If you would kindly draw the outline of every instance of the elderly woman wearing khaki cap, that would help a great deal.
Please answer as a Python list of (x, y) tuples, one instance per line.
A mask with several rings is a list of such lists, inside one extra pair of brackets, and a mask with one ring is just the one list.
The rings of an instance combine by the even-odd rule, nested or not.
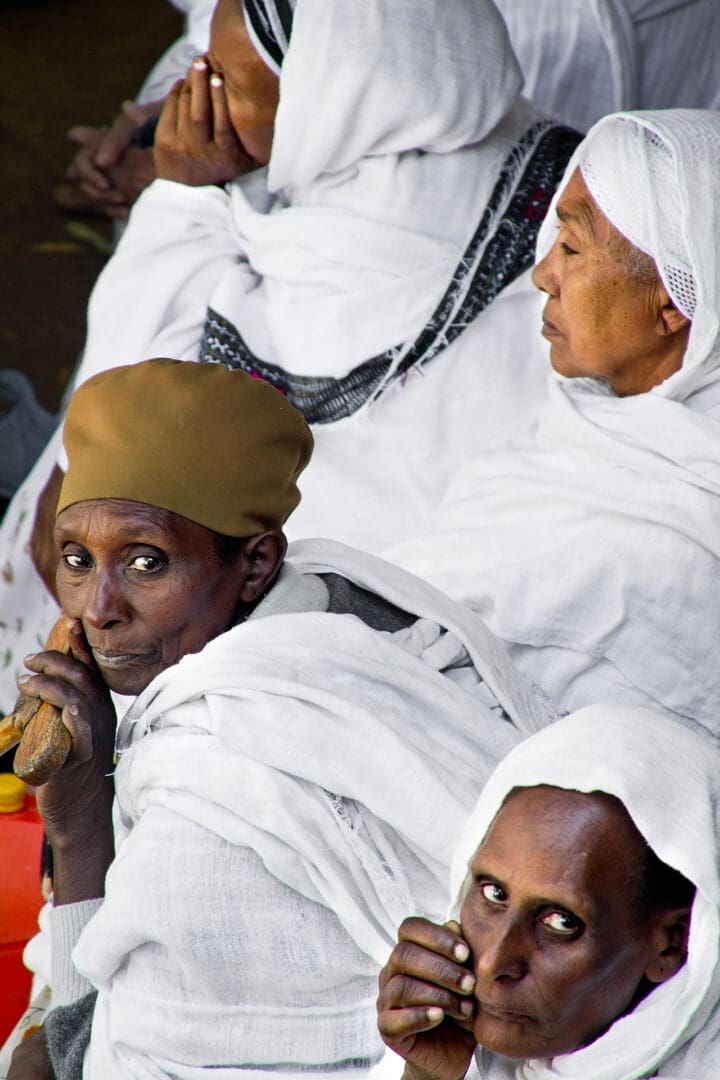
[[(382, 1052), (374, 1021), (375, 981), (401, 918), (415, 909), (435, 918), (441, 912), (450, 843), (495, 763), (523, 736), (553, 714), (516, 676), (503, 648), (477, 619), (425, 584), (388, 564), (329, 541), (305, 541), (287, 558), (282, 525), (299, 500), (296, 482), (311, 453), (312, 438), (303, 417), (271, 386), (223, 366), (154, 360), (105, 372), (79, 388), (70, 405), (64, 436), (69, 460), (54, 533), (60, 556), (57, 585), (64, 612), (73, 619), (71, 655), (48, 650), (28, 658), (21, 691), (59, 706), (74, 743), (69, 758), (37, 794), (55, 859), (52, 986), (55, 1005), (46, 1025), (49, 1052), (57, 1076), (112, 1077), (231, 1077), (246, 1071), (363, 1073)], [(136, 695), (118, 728), (111, 694)], [(11, 1076), (37, 1075), (23, 1071), (22, 1049)]]

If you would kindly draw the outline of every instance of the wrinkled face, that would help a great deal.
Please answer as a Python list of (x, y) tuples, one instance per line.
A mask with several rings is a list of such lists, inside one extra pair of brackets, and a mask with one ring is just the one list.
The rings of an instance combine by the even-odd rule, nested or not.
[(656, 282), (640, 282), (630, 276), (622, 256), (623, 238), (595, 204), (580, 171), (576, 170), (563, 191), (557, 205), (559, 232), (550, 252), (533, 270), (533, 282), (549, 296), (543, 314), (543, 334), (551, 344), (550, 361), (557, 372), (568, 377), (597, 377), (605, 379), (620, 396), (642, 393), (663, 381), (682, 366), (682, 358), (661, 333), (657, 305)]
[(236, 133), (246, 152), (260, 165), (267, 164), (271, 153), (274, 125), (279, 99), (279, 80), (259, 56), (246, 29), (241, 0), (219, 0), (212, 18), (208, 59), (211, 70), (223, 75), (225, 90), (231, 122)]
[(470, 863), (471, 884), (461, 911), (462, 931), (471, 951), (479, 1007), (473, 1033), (480, 1044), (497, 1053), (516, 1058), (547, 1057), (576, 1050), (599, 1036), (615, 1019), (630, 1009), (646, 968), (652, 958), (651, 925), (640, 925), (637, 906), (642, 839), (622, 806), (600, 795), (586, 795), (550, 787), (518, 789), (505, 803)]
[(175, 664), (185, 654), (199, 651), (210, 640), (233, 625), (244, 582), (244, 566), (241, 556), (229, 567), (221, 562), (210, 530), (176, 514), (144, 504), (124, 500), (102, 499), (76, 503), (58, 514), (54, 535), (61, 557), (56, 577), (59, 601), (67, 614), (80, 618), (95, 660), (109, 688), (121, 694), (139, 694), (159, 672)]

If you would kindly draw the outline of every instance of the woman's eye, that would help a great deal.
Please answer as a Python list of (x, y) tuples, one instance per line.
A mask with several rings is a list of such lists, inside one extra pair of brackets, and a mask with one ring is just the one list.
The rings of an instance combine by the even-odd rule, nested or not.
[(559, 245), (561, 250), (564, 254), (569, 256), (578, 254), (577, 250), (572, 248), (565, 242), (560, 242)]
[(543, 925), (556, 934), (562, 936), (570, 936), (576, 934), (580, 927), (580, 921), (574, 916), (565, 911), (557, 910), (549, 912), (542, 917), (541, 921)]
[(66, 552), (61, 555), (63, 562), (71, 569), (78, 570), (87, 568), (90, 564), (90, 558), (86, 555), (73, 552)]
[(165, 560), (155, 555), (137, 555), (132, 559), (131, 568), (145, 573), (149, 573), (157, 571), (165, 565)]
[(485, 880), (480, 883), (480, 890), (485, 900), (489, 903), (495, 905), (500, 905), (506, 903), (507, 896), (504, 890), (495, 882)]

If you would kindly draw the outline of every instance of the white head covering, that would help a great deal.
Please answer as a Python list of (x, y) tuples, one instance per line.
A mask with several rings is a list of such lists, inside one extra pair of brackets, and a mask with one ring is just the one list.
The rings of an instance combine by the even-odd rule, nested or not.
[[(716, 733), (720, 728), (720, 672), (716, 655), (720, 626), (720, 258), (720, 113), (686, 109), (653, 113), (622, 114), (599, 121), (570, 161), (564, 183), (577, 167), (586, 169), (604, 210), (665, 267), (691, 267), (696, 298), (692, 329), (683, 368), (650, 392), (619, 398), (600, 380), (552, 375), (549, 399), (536, 427), (507, 446), (471, 457), (451, 483), (426, 531), (382, 553), (475, 608), (499, 636), (513, 645), (513, 657), (526, 672), (543, 685), (563, 712), (600, 700), (649, 705), (699, 721)], [(539, 233), (538, 254), (542, 258), (552, 246), (557, 227), (554, 201)], [(636, 205), (641, 224), (623, 208), (630, 199)]]
[(716, 250), (720, 233), (720, 184), (717, 177), (720, 158), (720, 111), (682, 109), (640, 113), (622, 113), (604, 118), (593, 127), (574, 155), (538, 238), (538, 258), (542, 258), (551, 246), (557, 226), (554, 211), (558, 196), (575, 169), (579, 167), (594, 201), (613, 225), (636, 246), (652, 257), (674, 303), (693, 323), (682, 369), (653, 392), (682, 401), (697, 390), (715, 388), (720, 378), (720, 267)]
[[(651, 1074), (693, 1038), (714, 1011), (720, 989), (720, 876), (718, 864), (720, 757), (716, 743), (651, 710), (593, 705), (561, 720), (518, 745), (497, 768), (486, 785), (462, 835), (451, 868), (451, 895), (458, 897), (452, 916), (457, 918), (468, 875), (468, 864), (510, 791), (516, 787), (530, 787), (543, 784), (583, 792), (605, 791), (621, 800), (638, 829), (658, 857), (694, 883), (698, 892), (693, 903), (687, 964), (673, 977), (653, 990), (631, 1013), (618, 1019), (605, 1034), (585, 1048), (550, 1060), (532, 1060), (517, 1066), (517, 1080), (629, 1080)], [(698, 1079), (716, 1074), (705, 1059), (698, 1059), (684, 1075)], [(488, 1058), (484, 1075), (503, 1075)]]
[(251, 179), (232, 184), (232, 212), (239, 245), (247, 257), (220, 284), (209, 306), (238, 330), (251, 354), (286, 371), (309, 377), (343, 377), (355, 367), (419, 334), (443, 295), (474, 232), (512, 147), (537, 118), (523, 104), (520, 119), (495, 138), (487, 138), (518, 104), (522, 78), (501, 17), (490, 0), (457, 0), (439, 5), (416, 0), (296, 0), (289, 43), (280, 68), (280, 98), (267, 177), (272, 209), (253, 198)]

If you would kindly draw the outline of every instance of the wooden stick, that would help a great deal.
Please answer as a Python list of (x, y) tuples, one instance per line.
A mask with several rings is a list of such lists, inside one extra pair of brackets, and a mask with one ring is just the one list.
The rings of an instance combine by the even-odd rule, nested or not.
[(15, 746), (20, 741), (22, 733), (15, 727), (12, 714), (0, 719), (0, 755), (4, 754)]
[[(15, 756), (14, 769), (16, 775), (31, 785), (38, 786), (46, 782), (52, 773), (63, 764), (72, 746), (71, 737), (61, 718), (61, 710), (47, 702), (21, 695), (18, 699), (13, 714), (0, 723), (0, 754), (11, 747), (14, 743), (3, 746), (2, 735), (6, 731), (5, 739), (9, 740), (10, 736), (5, 725), (10, 721), (20, 744)], [(63, 614), (55, 624), (47, 640), (46, 648), (68, 654), (72, 650), (69, 630), (72, 620)]]

